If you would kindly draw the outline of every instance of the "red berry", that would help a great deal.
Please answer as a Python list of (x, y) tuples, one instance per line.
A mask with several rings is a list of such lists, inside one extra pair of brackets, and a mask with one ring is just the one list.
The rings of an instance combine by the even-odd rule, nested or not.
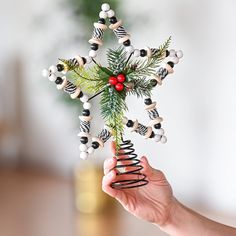
[(109, 83), (112, 85), (116, 85), (118, 82), (117, 78), (112, 76), (110, 77), (109, 78)]
[(115, 85), (115, 89), (118, 91), (122, 91), (124, 89), (124, 85), (122, 83), (118, 83)]
[(118, 82), (122, 83), (125, 82), (126, 78), (124, 74), (119, 74), (117, 77)]

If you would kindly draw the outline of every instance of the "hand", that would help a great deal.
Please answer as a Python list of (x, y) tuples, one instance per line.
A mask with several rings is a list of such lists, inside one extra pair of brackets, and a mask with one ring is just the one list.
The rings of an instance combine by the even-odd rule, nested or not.
[[(137, 217), (159, 225), (164, 225), (168, 220), (174, 199), (171, 187), (162, 172), (158, 170), (152, 168), (149, 164), (146, 157), (142, 157), (140, 164), (144, 167), (141, 172), (145, 174), (149, 183), (142, 187), (137, 188), (120, 190), (114, 189), (110, 186), (112, 182), (117, 179), (116, 172), (113, 168), (115, 167), (117, 162), (115, 157), (111, 158), (112, 159), (107, 159), (104, 163), (104, 172), (105, 176), (103, 178), (102, 187), (104, 192), (118, 200), (125, 209)], [(112, 147), (114, 154), (115, 152), (114, 143)]]

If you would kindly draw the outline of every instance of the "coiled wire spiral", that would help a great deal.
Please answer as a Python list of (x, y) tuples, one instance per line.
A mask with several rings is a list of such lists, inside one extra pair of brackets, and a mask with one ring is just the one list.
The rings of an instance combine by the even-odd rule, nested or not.
[(117, 189), (126, 189), (140, 187), (145, 185), (149, 183), (146, 179), (146, 175), (140, 172), (143, 168), (143, 167), (140, 163), (140, 159), (137, 159), (137, 154), (134, 153), (135, 149), (132, 147), (134, 146), (131, 140), (124, 140), (122, 136), (122, 144), (120, 144), (120, 147), (116, 154), (117, 160), (117, 164), (114, 169), (117, 171), (117, 180), (113, 182), (112, 181), (111, 187)]

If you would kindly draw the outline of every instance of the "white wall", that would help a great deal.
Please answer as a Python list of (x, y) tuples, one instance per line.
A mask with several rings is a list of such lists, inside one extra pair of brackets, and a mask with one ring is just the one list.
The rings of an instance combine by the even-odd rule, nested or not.
[[(236, 2), (232, 0), (218, 1), (209, 0), (191, 1), (183, 0), (175, 1), (167, 0), (163, 1), (151, 0), (145, 2), (131, 0), (122, 2), (127, 18), (123, 20), (131, 27), (129, 21), (133, 23), (131, 32), (133, 44), (138, 47), (159, 45), (171, 34), (173, 39), (172, 47), (184, 50), (184, 57), (180, 64), (176, 66), (174, 74), (166, 78), (163, 85), (154, 92), (154, 99), (158, 102), (159, 112), (164, 119), (163, 125), (168, 137), (168, 143), (164, 145), (147, 142), (137, 135), (126, 135), (135, 141), (137, 153), (147, 155), (152, 165), (163, 170), (167, 175), (177, 196), (191, 205), (202, 204), (208, 207), (229, 212), (236, 212), (236, 191), (235, 178), (236, 152), (235, 148), (236, 132), (236, 92), (236, 82), (234, 73), (236, 32), (235, 28), (236, 16), (235, 12)], [(80, 34), (81, 27), (70, 15), (70, 10), (56, 1), (24, 1), (24, 5), (18, 1), (11, 0), (3, 3), (0, 10), (0, 16), (8, 21), (0, 20), (1, 31), (4, 38), (0, 45), (1, 60), (10, 59), (9, 52), (13, 55), (19, 52), (24, 62), (24, 78), (25, 92), (24, 103), (26, 138), (25, 151), (30, 161), (42, 163), (64, 172), (70, 170), (78, 158), (78, 141), (75, 130), (77, 113), (58, 100), (58, 91), (40, 76), (41, 69), (50, 63), (54, 63), (56, 58), (60, 56), (72, 56), (77, 53), (77, 47), (80, 52), (85, 52), (88, 46), (85, 42), (75, 43), (71, 38)], [(128, 101), (138, 105), (130, 110), (129, 117), (136, 118), (145, 123), (149, 117), (145, 118), (141, 100), (130, 98)], [(104, 154), (99, 153), (97, 158), (106, 158), (110, 156), (108, 149)]]

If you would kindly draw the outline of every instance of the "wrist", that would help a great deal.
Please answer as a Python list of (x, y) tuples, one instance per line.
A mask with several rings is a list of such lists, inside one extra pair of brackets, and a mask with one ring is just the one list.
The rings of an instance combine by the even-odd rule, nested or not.
[(201, 216), (189, 209), (183, 205), (176, 199), (174, 198), (170, 207), (169, 214), (169, 215), (166, 221), (163, 225), (159, 225), (160, 229), (168, 234), (172, 236), (180, 236), (199, 235), (205, 235), (205, 232), (202, 219), (201, 220)]

